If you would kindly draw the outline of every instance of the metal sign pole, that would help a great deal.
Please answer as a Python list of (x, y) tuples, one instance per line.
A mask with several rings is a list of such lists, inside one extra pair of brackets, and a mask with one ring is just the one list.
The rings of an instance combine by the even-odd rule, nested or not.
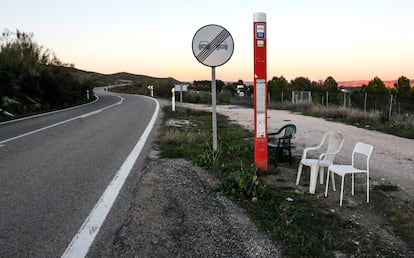
[(213, 140), (213, 151), (217, 151), (217, 124), (216, 105), (216, 84), (215, 71), (215, 67), (212, 67), (212, 110), (212, 122)]
[(183, 92), (182, 94), (183, 90), (183, 86), (181, 83), (180, 88), (180, 103), (182, 103), (182, 102)]
[(234, 46), (233, 38), (226, 29), (218, 25), (210, 24), (212, 25), (207, 25), (199, 29), (193, 37), (192, 45), (193, 53), (196, 59), (201, 63), (212, 68), (212, 80), (211, 84), (212, 88), (212, 119), (213, 141), (213, 151), (217, 151), (217, 126), (216, 103), (216, 84), (215, 67), (222, 65), (228, 61), (233, 54)]
[(175, 111), (175, 88), (172, 88), (172, 111)]

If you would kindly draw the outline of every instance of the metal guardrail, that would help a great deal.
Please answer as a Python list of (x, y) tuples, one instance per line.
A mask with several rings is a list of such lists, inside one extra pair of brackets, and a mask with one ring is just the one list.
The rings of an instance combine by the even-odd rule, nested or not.
[(14, 116), (15, 115), (5, 110), (0, 108), (0, 112), (1, 114), (6, 116), (9, 117), (13, 118)]

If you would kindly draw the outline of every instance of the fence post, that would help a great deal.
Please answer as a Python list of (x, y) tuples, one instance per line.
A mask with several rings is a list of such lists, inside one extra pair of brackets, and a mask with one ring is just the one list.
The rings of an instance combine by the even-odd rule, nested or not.
[(391, 94), (390, 97), (389, 114), (388, 118), (391, 119), (392, 107), (393, 98), (393, 94)]
[(367, 101), (367, 92), (365, 92), (364, 96), (365, 94), (364, 99), (364, 115), (366, 113)]

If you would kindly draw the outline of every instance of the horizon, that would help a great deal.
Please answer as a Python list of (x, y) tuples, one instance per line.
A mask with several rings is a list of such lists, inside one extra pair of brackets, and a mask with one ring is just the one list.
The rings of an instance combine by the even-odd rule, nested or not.
[(212, 1), (200, 11), (200, 4), (195, 2), (156, 0), (143, 4), (132, 1), (117, 3), (93, 0), (85, 1), (57, 2), (49, 0), (30, 1), (16, 0), (2, 4), (3, 13), (0, 19), (1, 29), (16, 30), (34, 34), (34, 41), (40, 45), (53, 51), (63, 63), (72, 63), (78, 69), (106, 74), (112, 74), (121, 71), (134, 74), (146, 74), (153, 77), (171, 77), (180, 81), (211, 80), (211, 69), (199, 63), (193, 55), (191, 45), (193, 37), (198, 29), (208, 24), (218, 24), (227, 29), (234, 39), (234, 52), (229, 62), (216, 68), (216, 77), (226, 81), (253, 81), (253, 13), (258, 12), (265, 12), (267, 17), (267, 81), (274, 76), (284, 76), (288, 81), (302, 76), (314, 81), (324, 80), (331, 75), (336, 81), (348, 81), (371, 80), (377, 76), (384, 81), (398, 80), (401, 75), (414, 80), (414, 48), (414, 34), (410, 32), (414, 22), (411, 12), (414, 8), (414, 2), (407, 0), (388, 1), (384, 0), (349, 1), (341, 3), (326, 0), (281, 2), (268, 0), (257, 3), (250, 1)]
[[(354, 80), (342, 81), (338, 81), (334, 78), (335, 80), (338, 84), (338, 86), (351, 87), (360, 87), (365, 84), (369, 84), (367, 83), (375, 78), (373, 78), (369, 80)], [(126, 72), (115, 72), (117, 73), (103, 74), (106, 75), (111, 75), (120, 74), (124, 73), (139, 76), (143, 76), (155, 78), (160, 79), (170, 78), (178, 81), (184, 83), (192, 83), (195, 81), (211, 81), (211, 77), (210, 79), (204, 79), (198, 80), (198, 79), (186, 81), (180, 81), (173, 77), (167, 77), (163, 76), (159, 77), (155, 77), (150, 75), (138, 74), (133, 74)], [(383, 80), (380, 78), (388, 88), (394, 87), (394, 83), (398, 82), (398, 79), (392, 80)], [(221, 80), (220, 78), (216, 78), (216, 80), (220, 80), (226, 83), (233, 83), (238, 81), (241, 79), (233, 80)], [(245, 81), (246, 80), (242, 80), (244, 84), (253, 85), (254, 82), (249, 80)], [(414, 87), (414, 79), (407, 78), (409, 79), (411, 83), (411, 87)], [(272, 78), (268, 78), (267, 81), (270, 81), (273, 77)], [(287, 79), (288, 82), (295, 79), (296, 78), (289, 80)], [(309, 79), (312, 81), (318, 82), (319, 80), (317, 81)], [(87, 72), (95, 72), (93, 71), (84, 71)], [(302, 77), (304, 76), (299, 76), (295, 78)], [(401, 75), (400, 77), (405, 75)]]

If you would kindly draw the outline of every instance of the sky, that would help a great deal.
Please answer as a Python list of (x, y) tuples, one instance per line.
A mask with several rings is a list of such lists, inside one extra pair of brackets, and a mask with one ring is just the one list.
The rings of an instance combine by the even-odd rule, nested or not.
[(184, 0), (98, 0), (1, 0), (0, 30), (19, 31), (34, 33), (34, 41), (53, 51), (63, 63), (72, 63), (79, 69), (107, 74), (123, 72), (159, 77), (172, 77), (180, 81), (211, 80), (211, 68), (198, 62), (192, 51), (192, 41), (196, 32), (205, 25), (216, 24), (226, 28), (234, 39), (234, 52), (226, 64), (215, 68), (216, 78), (225, 81), (253, 81), (253, 14), (257, 12), (266, 13), (267, 36), (267, 76), (269, 81), (273, 76), (283, 76), (289, 80), (302, 76), (316, 81), (324, 80), (331, 75), (336, 81), (370, 80), (377, 76), (383, 80), (395, 80), (403, 75), (414, 80), (414, 1), (410, 0), (235, 0), (212, 0), (208, 1)]

